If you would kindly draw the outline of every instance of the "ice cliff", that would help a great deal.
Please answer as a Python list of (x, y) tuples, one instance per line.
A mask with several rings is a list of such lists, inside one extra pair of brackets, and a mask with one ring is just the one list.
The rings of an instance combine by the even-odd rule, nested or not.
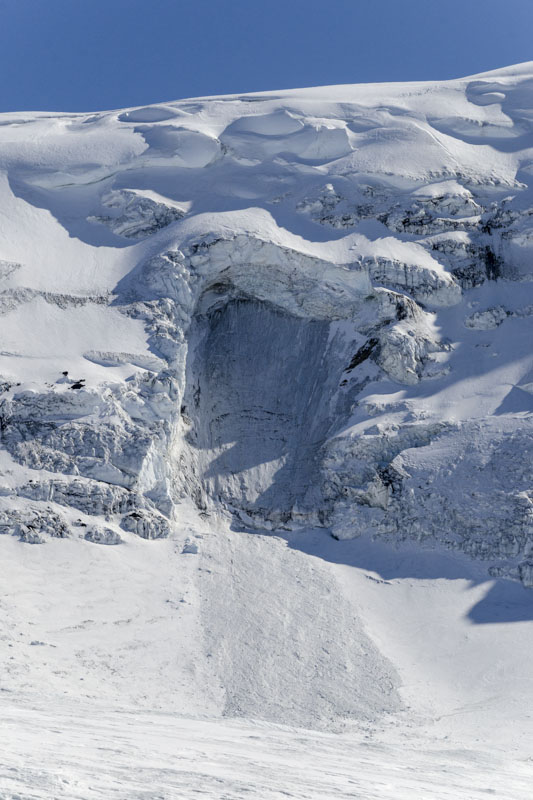
[(437, 542), (485, 561), (490, 575), (514, 578), (533, 587), (533, 336), (533, 67), (533, 63), (450, 82), (343, 86), (190, 100), (143, 108), (93, 114), (18, 113), (0, 115), (0, 427), (0, 531), (37, 544), (51, 537), (82, 537), (93, 543), (118, 546), (130, 534), (153, 540), (170, 535), (186, 505), (212, 521), (223, 518), (249, 531), (270, 531), (322, 525), (340, 540), (367, 535), (389, 541)]

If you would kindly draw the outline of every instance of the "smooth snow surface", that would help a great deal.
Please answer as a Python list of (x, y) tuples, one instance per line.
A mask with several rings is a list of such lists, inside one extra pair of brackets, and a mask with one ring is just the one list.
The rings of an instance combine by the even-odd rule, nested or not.
[(329, 87), (191, 100), (89, 115), (0, 114), (0, 506), (1, 798), (5, 800), (226, 798), (503, 798), (529, 798), (533, 776), (533, 434), (533, 69), (533, 62), (452, 82)]

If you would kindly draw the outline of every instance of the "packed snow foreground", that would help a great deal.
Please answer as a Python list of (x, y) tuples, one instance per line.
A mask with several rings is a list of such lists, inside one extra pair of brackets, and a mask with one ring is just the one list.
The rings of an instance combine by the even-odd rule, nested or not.
[[(525, 798), (530, 790), (533, 622), (533, 63), (450, 82), (343, 86), (191, 100), (99, 114), (12, 113), (0, 115), (0, 458), (1, 646), (0, 707), (10, 742), (0, 774), (1, 797), (80, 798), (242, 797), (473, 797)], [(68, 732), (69, 751), (59, 742), (39, 765), (35, 747), (51, 726)], [(154, 765), (147, 773), (142, 748), (150, 725), (152, 739)], [(298, 771), (320, 760), (324, 771), (308, 785)], [(107, 737), (120, 739), (116, 749), (97, 746)], [(79, 736), (86, 764), (73, 745)]]

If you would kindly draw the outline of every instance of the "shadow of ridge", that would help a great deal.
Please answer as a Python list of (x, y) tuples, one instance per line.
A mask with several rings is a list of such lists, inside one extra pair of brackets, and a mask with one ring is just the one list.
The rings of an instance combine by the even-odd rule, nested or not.
[(522, 413), (529, 414), (533, 413), (533, 395), (519, 386), (513, 386), (493, 413), (496, 417), (505, 414), (511, 414)]
[(28, 183), (17, 175), (9, 173), (8, 178), (10, 188), (14, 195), (35, 207), (48, 211), (67, 232), (70, 238), (74, 238), (94, 247), (111, 247), (120, 249), (133, 246), (138, 243), (137, 240), (125, 238), (114, 233), (106, 226), (97, 222), (89, 222), (88, 217), (98, 211), (100, 204), (96, 199), (99, 191), (95, 188), (97, 184), (105, 185), (107, 189), (111, 188), (114, 175), (110, 175), (88, 186), (78, 185), (53, 189), (47, 189)]
[(502, 579), (494, 581), (484, 597), (470, 609), (467, 618), (477, 624), (503, 623), (531, 621), (533, 617), (533, 591), (524, 587), (521, 583), (509, 580)]
[(298, 550), (331, 563), (358, 568), (378, 576), (367, 575), (368, 579), (386, 584), (399, 580), (431, 580), (464, 581), (468, 584), (466, 588), (487, 584), (487, 590), (482, 599), (477, 601), (466, 614), (466, 618), (475, 624), (488, 624), (533, 621), (533, 591), (526, 588), (520, 583), (509, 579), (493, 579), (487, 574), (488, 563), (473, 560), (464, 553), (447, 550), (441, 545), (420, 544), (410, 541), (399, 543), (372, 540), (368, 535), (349, 540), (335, 540), (327, 529), (313, 529), (300, 532), (275, 531), (274, 535), (284, 538), (289, 548)]

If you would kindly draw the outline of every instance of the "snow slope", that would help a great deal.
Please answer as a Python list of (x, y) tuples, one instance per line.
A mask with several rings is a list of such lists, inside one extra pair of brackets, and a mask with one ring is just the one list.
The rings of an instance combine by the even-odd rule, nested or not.
[[(351, 788), (339, 778), (336, 796), (449, 797), (457, 751), (466, 765), (462, 796), (522, 797), (530, 762), (533, 644), (532, 316), (533, 312), (533, 62), (455, 81), (330, 87), (201, 99), (95, 114), (0, 114), (0, 504), (2, 705), (11, 743), (0, 784), (5, 797), (127, 797), (240, 796), (247, 789), (267, 798), (281, 791), (246, 737), (258, 736), (276, 765), (289, 739), (299, 760), (302, 745), (345, 775), (367, 767), (365, 783)], [(99, 786), (88, 781), (93, 755), (75, 771), (71, 752), (41, 771), (20, 769), (17, 758), (32, 761), (37, 735), (25, 736), (26, 726), (59, 725), (51, 709), (60, 702), (61, 728), (91, 747), (109, 732), (138, 748), (147, 724), (156, 731), (152, 740), (190, 738), (194, 765), (208, 751), (221, 781), (234, 748), (265, 783), (254, 784), (247, 766), (236, 784), (195, 784), (197, 769), (174, 768), (169, 744), (154, 789), (143, 772), (135, 788), (124, 788), (125, 772), (142, 768), (116, 751)], [(381, 787), (374, 771), (402, 761), (402, 737), (414, 753), (425, 742), (414, 785), (393, 775)], [(318, 776), (310, 789), (297, 774), (287, 791), (297, 797), (328, 797)], [(75, 732), (72, 703), (80, 701), (92, 732)], [(489, 763), (500, 765), (501, 778), (481, 779)], [(364, 736), (378, 743), (370, 761), (364, 758)], [(232, 742), (217, 762), (218, 736)]]
[[(400, 749), (364, 736), (355, 738), (267, 724), (222, 720), (195, 720), (158, 715), (101, 712), (96, 714), (93, 707), (59, 705), (51, 715), (41, 708), (34, 710), (22, 706), (3, 709), (7, 746), (4, 750), (5, 766), (0, 773), (5, 798), (68, 798), (72, 800), (121, 798), (130, 800), (203, 797), (212, 800), (258, 797), (270, 800), (292, 797), (301, 800), (337, 800), (341, 798), (378, 798), (382, 800), (407, 800), (429, 798), (482, 800), (488, 796), (506, 800), (521, 800), (530, 796), (531, 767), (527, 763), (513, 764), (500, 756), (465, 748), (435, 747), (423, 741), (406, 737)], [(82, 711), (84, 719), (82, 731), (76, 718)]]

